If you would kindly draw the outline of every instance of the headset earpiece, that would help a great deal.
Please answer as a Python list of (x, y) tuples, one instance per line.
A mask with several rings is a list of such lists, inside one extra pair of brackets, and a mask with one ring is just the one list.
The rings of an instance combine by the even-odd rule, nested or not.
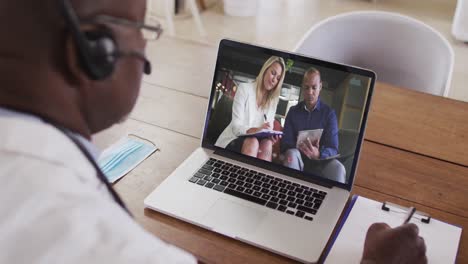
[(113, 72), (116, 60), (115, 53), (117, 49), (116, 43), (110, 31), (103, 28), (98, 29), (85, 32), (81, 31), (78, 18), (74, 12), (69, 0), (58, 0), (61, 11), (73, 37), (77, 50), (77, 55), (80, 61), (80, 65), (89, 78), (93, 80), (103, 80), (110, 76)]
[(142, 52), (119, 52), (117, 44), (111, 31), (105, 27), (100, 26), (100, 28), (83, 32), (80, 28), (79, 20), (70, 3), (69, 0), (57, 0), (60, 6), (60, 10), (63, 15), (75, 43), (77, 50), (77, 54), (81, 67), (90, 79), (95, 80), (102, 80), (107, 78), (112, 75), (117, 61), (121, 56), (132, 56), (143, 61), (144, 63), (144, 74), (151, 74), (151, 64)]
[(85, 41), (87, 42), (85, 51), (87, 54), (88, 60), (84, 60), (83, 66), (85, 71), (87, 72), (91, 79), (98, 80), (106, 79), (108, 77), (113, 73), (117, 59), (116, 56), (117, 49), (117, 45), (115, 40), (110, 32), (104, 29), (95, 30), (84, 32)]

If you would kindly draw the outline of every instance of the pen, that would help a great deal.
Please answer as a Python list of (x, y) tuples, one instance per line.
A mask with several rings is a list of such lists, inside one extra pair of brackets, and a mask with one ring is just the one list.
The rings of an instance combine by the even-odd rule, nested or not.
[(266, 114), (263, 115), (264, 117), (265, 122), (267, 122), (267, 118)]
[(410, 207), (406, 218), (404, 222), (403, 221), (403, 225), (408, 223), (410, 221), (416, 210), (416, 208), (414, 207)]

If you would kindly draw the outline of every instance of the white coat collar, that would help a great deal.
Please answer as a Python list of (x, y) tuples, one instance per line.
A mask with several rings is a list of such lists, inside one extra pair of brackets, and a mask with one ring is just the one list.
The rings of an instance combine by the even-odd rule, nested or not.
[(1, 151), (9, 152), (39, 159), (77, 171), (78, 176), (79, 174), (87, 178), (83, 180), (89, 180), (90, 175), (94, 175), (95, 169), (85, 156), (69, 138), (56, 128), (43, 122), (37, 122), (37, 120), (0, 116), (0, 148)]
[[(33, 115), (28, 114), (19, 112), (13, 110), (7, 109), (0, 107), (0, 117), (11, 118), (21, 119), (27, 121), (35, 122), (44, 123), (40, 118)], [(85, 138), (78, 134), (70, 132), (86, 149), (91, 155), (94, 159), (96, 162), (98, 158), (100, 153), (99, 149), (91, 142)]]

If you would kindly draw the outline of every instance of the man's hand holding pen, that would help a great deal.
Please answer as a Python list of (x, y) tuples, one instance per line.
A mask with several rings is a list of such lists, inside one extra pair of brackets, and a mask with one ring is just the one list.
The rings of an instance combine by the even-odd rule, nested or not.
[(376, 223), (371, 225), (367, 232), (361, 264), (374, 264), (379, 263), (384, 264), (388, 263), (415, 264), (423, 264), (427, 263), (426, 250), (426, 246), (423, 238), (419, 236), (419, 229), (415, 224), (411, 223), (402, 225), (395, 228), (390, 228), (386, 223)]

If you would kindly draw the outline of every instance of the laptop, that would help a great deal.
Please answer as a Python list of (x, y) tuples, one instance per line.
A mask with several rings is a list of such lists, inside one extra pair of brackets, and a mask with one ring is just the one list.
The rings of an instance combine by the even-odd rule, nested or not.
[[(183, 163), (144, 200), (145, 207), (261, 248), (299, 261), (311, 263), (318, 261), (349, 197), (355, 177), (375, 80), (375, 72), (347, 65), (339, 64), (289, 52), (272, 49), (224, 39), (220, 42), (201, 144)], [(246, 154), (245, 149), (217, 144), (225, 130), (233, 129), (233, 118), (239, 118), (239, 106), (243, 109), (248, 89), (256, 89), (256, 80), (265, 64), (273, 56), (282, 58), (285, 75), (281, 85), (276, 96), (288, 101), (269, 114), (271, 130), (284, 132), (281, 138), (277, 137), (271, 149), (271, 156), (254, 157)], [(290, 166), (290, 157), (285, 141), (295, 141), (299, 131), (295, 131), (293, 119), (297, 113), (312, 117), (309, 121), (305, 120), (303, 130), (321, 130), (314, 145), (320, 152), (318, 158), (309, 159), (302, 149), (296, 157), (303, 160), (304, 167)], [(303, 75), (311, 68), (319, 71), (322, 85), (319, 98), (320, 102), (312, 110), (304, 106)], [(246, 140), (236, 140), (240, 138), (256, 139), (259, 143), (269, 138), (267, 134), (260, 137), (250, 134), (242, 136), (236, 137), (235, 142), (245, 144)], [(316, 116), (320, 121), (307, 125)], [(249, 112), (244, 110), (243, 118), (256, 119), (244, 116)], [(273, 104), (281, 101), (272, 99)], [(259, 118), (258, 125), (264, 122)], [(251, 90), (250, 95), (256, 92)]]

